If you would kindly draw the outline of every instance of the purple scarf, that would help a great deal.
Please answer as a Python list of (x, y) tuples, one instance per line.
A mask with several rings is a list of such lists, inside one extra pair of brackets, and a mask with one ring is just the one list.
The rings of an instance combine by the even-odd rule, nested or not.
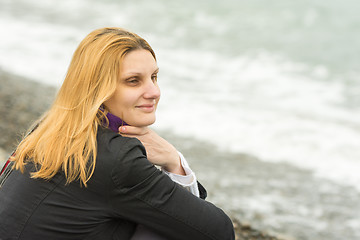
[(115, 132), (119, 132), (119, 128), (120, 126), (124, 126), (129, 125), (120, 118), (114, 115), (109, 112), (106, 115), (109, 121), (109, 125), (108, 128)]

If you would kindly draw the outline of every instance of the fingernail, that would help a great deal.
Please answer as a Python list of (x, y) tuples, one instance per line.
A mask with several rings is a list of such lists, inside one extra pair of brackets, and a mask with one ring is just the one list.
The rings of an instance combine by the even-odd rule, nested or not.
[(126, 128), (123, 126), (121, 127), (120, 128), (120, 132), (125, 132)]

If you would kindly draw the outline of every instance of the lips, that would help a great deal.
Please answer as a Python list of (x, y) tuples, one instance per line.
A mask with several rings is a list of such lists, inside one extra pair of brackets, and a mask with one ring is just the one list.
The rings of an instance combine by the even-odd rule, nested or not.
[(145, 112), (153, 112), (155, 108), (155, 104), (141, 104), (143, 105), (139, 105), (135, 107)]

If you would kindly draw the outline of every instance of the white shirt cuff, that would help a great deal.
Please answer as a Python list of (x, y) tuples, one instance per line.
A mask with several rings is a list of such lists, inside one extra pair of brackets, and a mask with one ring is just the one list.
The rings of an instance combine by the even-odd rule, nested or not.
[(186, 189), (196, 196), (199, 197), (199, 191), (195, 174), (190, 168), (188, 163), (184, 157), (179, 151), (178, 153), (180, 157), (181, 165), (182, 166), (184, 170), (186, 175), (180, 175), (169, 172), (163, 169), (162, 170), (163, 172), (169, 176), (172, 180)]

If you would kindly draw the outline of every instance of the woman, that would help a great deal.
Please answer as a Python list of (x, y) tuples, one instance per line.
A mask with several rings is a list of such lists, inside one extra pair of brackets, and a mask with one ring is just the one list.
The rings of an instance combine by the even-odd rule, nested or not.
[(195, 176), (182, 156), (172, 145), (148, 128), (155, 120), (155, 113), (160, 96), (160, 92), (157, 82), (158, 69), (154, 52), (147, 42), (135, 34), (119, 28), (106, 28), (92, 31), (81, 43), (75, 52), (64, 81), (52, 106), (36, 124), (36, 129), (20, 143), (12, 159), (14, 169), (6, 180), (0, 191), (0, 239), (157, 239), (235, 239), (231, 221), (222, 210), (202, 199), (206, 197), (206, 191), (196, 180)]

